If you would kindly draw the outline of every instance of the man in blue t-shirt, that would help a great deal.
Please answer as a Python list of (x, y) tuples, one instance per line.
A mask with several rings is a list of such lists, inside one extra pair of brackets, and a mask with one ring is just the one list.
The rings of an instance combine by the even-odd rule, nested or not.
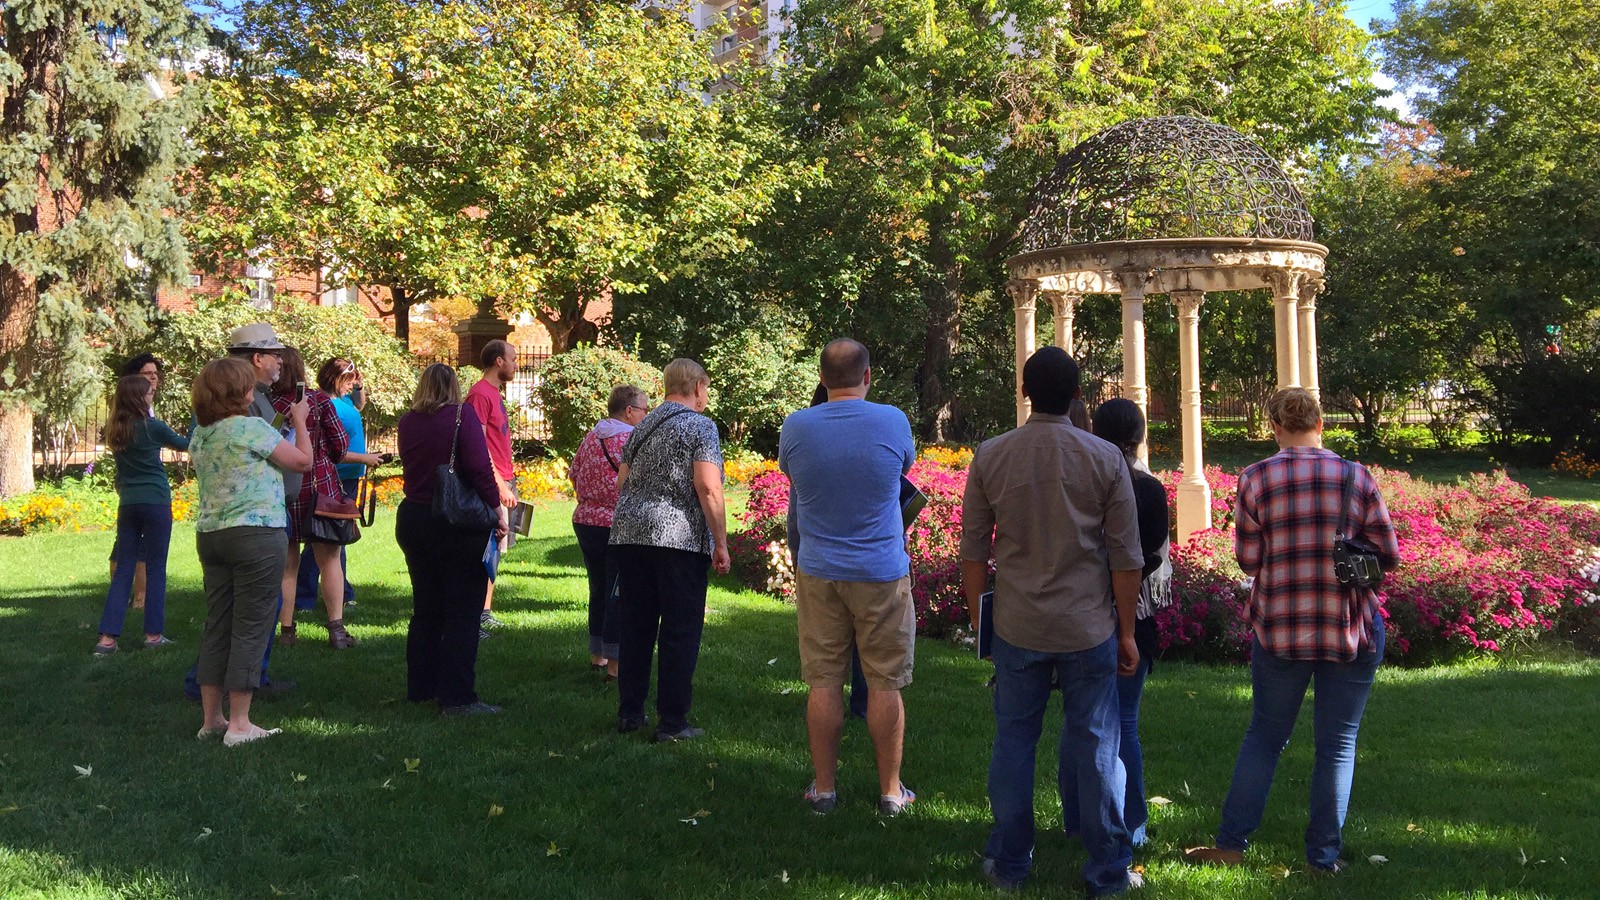
[(802, 676), (808, 686), (807, 727), (815, 779), (804, 795), (816, 813), (828, 813), (837, 803), (836, 774), (843, 719), (843, 685), (848, 675), (852, 642), (857, 647), (868, 688), (868, 725), (875, 749), (880, 779), (879, 812), (897, 816), (916, 797), (900, 780), (904, 718), (901, 690), (912, 682), (915, 619), (910, 590), (909, 565), (900, 504), (900, 482), (916, 458), (907, 416), (898, 409), (864, 400), (872, 380), (868, 350), (855, 340), (837, 339), (821, 352), (821, 377), (829, 402), (790, 414), (781, 427), (779, 466), (791, 479), (790, 545), (795, 551), (798, 629)]

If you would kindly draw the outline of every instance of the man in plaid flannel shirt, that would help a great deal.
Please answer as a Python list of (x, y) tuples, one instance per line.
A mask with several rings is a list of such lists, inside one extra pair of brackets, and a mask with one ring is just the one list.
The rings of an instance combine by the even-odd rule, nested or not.
[[(1321, 447), (1322, 419), (1318, 401), (1302, 388), (1277, 391), (1267, 402), (1268, 416), (1281, 452), (1247, 468), (1241, 476), (1236, 505), (1236, 555), (1243, 571), (1254, 579), (1246, 609), (1252, 632), (1252, 716), (1237, 761), (1214, 847), (1193, 848), (1185, 854), (1190, 861), (1237, 865), (1260, 822), (1278, 760), (1288, 741), (1308, 686), (1315, 679), (1315, 762), (1312, 770), (1310, 821), (1306, 834), (1306, 857), (1311, 868), (1336, 872), (1345, 868), (1340, 842), (1353, 778), (1357, 731), (1385, 646), (1383, 621), (1373, 589), (1341, 585), (1335, 575), (1332, 549), (1336, 535), (1363, 539), (1375, 546), (1386, 569), (1399, 559), (1395, 534), (1377, 485), (1365, 468)], [(1344, 478), (1350, 477), (1349, 510), (1344, 509)]]

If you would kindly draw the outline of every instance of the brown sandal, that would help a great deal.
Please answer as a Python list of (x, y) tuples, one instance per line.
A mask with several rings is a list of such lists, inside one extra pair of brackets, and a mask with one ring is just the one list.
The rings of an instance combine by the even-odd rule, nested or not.
[(297, 642), (297, 628), (295, 624), (281, 624), (277, 642), (284, 646), (294, 646)]
[(328, 627), (329, 642), (333, 649), (339, 650), (351, 648), (358, 644), (357, 639), (346, 630), (342, 619), (338, 620), (329, 620)]

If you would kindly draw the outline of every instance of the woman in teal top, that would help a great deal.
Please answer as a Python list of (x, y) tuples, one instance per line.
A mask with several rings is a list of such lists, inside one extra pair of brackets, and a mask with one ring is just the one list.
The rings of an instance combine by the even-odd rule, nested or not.
[(105, 435), (116, 464), (116, 486), (119, 496), (115, 568), (100, 622), (100, 638), (93, 651), (99, 655), (114, 653), (134, 587), (136, 563), (146, 562), (146, 602), (144, 608), (144, 648), (153, 649), (174, 643), (163, 635), (166, 564), (172, 528), (170, 485), (161, 458), (162, 447), (180, 451), (188, 450), (189, 441), (149, 414), (155, 389), (150, 379), (138, 374), (119, 378)]
[[(312, 458), (305, 400), (290, 405), (287, 412), (295, 443), (285, 441), (271, 424), (248, 413), (256, 388), (255, 368), (239, 358), (226, 358), (209, 362), (194, 382), (192, 396), (197, 424), (192, 433), (190, 452), (199, 484), (195, 531), (208, 607), (197, 667), (204, 719), (198, 738), (221, 736), (226, 746), (235, 746), (279, 733), (253, 725), (249, 716), (254, 690), (259, 687), (263, 658), (274, 627), (288, 542), (282, 471), (309, 472)], [(227, 719), (223, 714), (224, 691), (230, 706)]]

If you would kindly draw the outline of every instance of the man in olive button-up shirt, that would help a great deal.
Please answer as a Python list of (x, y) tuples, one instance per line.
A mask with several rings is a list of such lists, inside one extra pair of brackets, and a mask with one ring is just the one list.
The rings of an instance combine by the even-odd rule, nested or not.
[(1060, 742), (1059, 780), (1074, 779), (1078, 787), (1080, 835), (1088, 856), (1083, 872), (1090, 895), (1117, 894), (1143, 881), (1128, 870), (1133, 851), (1121, 808), (1126, 777), (1119, 755), (1120, 732), (1116, 680), (1119, 670), (1131, 674), (1139, 661), (1134, 641), (1134, 617), (1143, 562), (1130, 474), (1119, 449), (1070, 424), (1065, 414), (1080, 385), (1078, 368), (1062, 349), (1047, 346), (1024, 364), (1024, 389), (1036, 410), (1023, 426), (982, 444), (970, 465), (963, 503), (962, 578), (975, 626), (991, 551), (995, 560), (994, 639), (996, 736), (989, 774), (989, 792), (995, 823), (982, 863), (987, 878), (999, 888), (1019, 887), (1030, 872), (1034, 839), (1033, 778), (1036, 746), (1053, 674), (1059, 676), (1065, 713)]

